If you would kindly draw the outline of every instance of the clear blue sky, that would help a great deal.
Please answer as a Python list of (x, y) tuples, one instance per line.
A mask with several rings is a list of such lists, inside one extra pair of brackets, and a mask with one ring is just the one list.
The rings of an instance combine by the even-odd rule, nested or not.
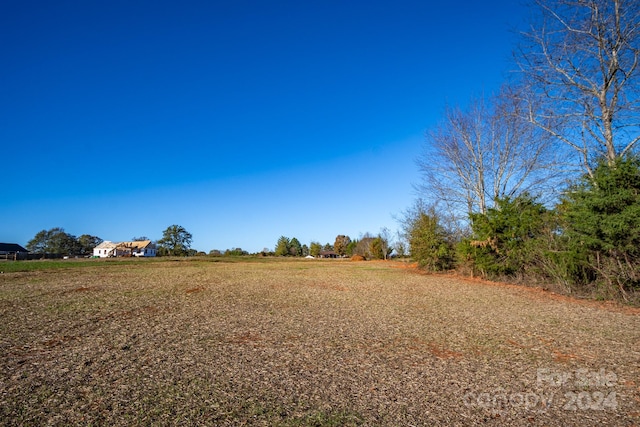
[(525, 11), (517, 1), (249, 1), (245, 0), (205, 1), (52, 1), (4, 0), (0, 15), (0, 151), (3, 161), (0, 194), (0, 241), (26, 244), (39, 230), (61, 227), (73, 235), (92, 234), (114, 242), (144, 235), (157, 240), (168, 225), (180, 224), (193, 234), (193, 248), (205, 251), (239, 247), (252, 252), (274, 247), (279, 236), (296, 237), (305, 245), (314, 240), (331, 244), (339, 233), (356, 238), (362, 233), (399, 228), (394, 217), (412, 204), (419, 176), (415, 161), (424, 143), (424, 132), (439, 121), (445, 105), (464, 103), (473, 95), (496, 91), (506, 77), (514, 41), (513, 28), (523, 20)]

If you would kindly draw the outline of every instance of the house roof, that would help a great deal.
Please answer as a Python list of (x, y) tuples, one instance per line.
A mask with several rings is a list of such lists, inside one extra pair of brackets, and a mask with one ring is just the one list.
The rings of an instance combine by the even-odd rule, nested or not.
[(336, 255), (338, 254), (334, 251), (320, 251), (319, 254), (322, 255)]
[(29, 251), (28, 250), (17, 244), (13, 243), (0, 243), (0, 252), (9, 252), (7, 253), (23, 252), (25, 253)]
[(109, 250), (118, 248), (119, 249), (126, 249), (130, 250), (137, 249), (153, 248), (154, 246), (151, 240), (145, 240), (143, 241), (120, 242), (104, 241), (94, 248), (97, 249), (109, 249)]
[(117, 246), (118, 248), (135, 249), (143, 249), (152, 246), (152, 242), (149, 240), (144, 240), (144, 241), (122, 242), (118, 243)]
[(95, 247), (95, 249), (114, 249), (116, 246), (117, 248), (117, 243), (116, 243), (109, 241), (104, 241)]

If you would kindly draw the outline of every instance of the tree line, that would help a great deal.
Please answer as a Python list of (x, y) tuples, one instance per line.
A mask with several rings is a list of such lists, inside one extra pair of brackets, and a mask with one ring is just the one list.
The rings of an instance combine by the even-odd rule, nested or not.
[[(273, 254), (275, 256), (283, 256), (302, 257), (311, 256), (315, 257), (324, 256), (350, 257), (356, 255), (358, 255), (366, 259), (388, 259), (393, 252), (394, 248), (387, 229), (383, 228), (381, 232), (376, 236), (366, 233), (358, 239), (352, 239), (346, 235), (337, 235), (333, 244), (327, 243), (323, 245), (316, 241), (312, 241), (309, 245), (303, 244), (296, 238), (289, 238), (285, 236), (281, 236), (277, 241)], [(271, 254), (266, 250), (262, 252), (266, 254)]]
[(472, 99), (467, 107), (448, 107), (438, 125), (427, 132), (426, 143), (418, 161), (423, 178), (417, 187), (422, 197), (404, 213), (401, 223), (411, 255), (424, 268), (436, 271), (455, 269), (468, 274), (545, 284), (568, 293), (588, 293), (606, 298), (637, 299), (640, 291), (640, 160), (637, 147), (640, 136), (640, 3), (630, 0), (533, 0), (532, 20), (527, 31), (522, 33), (514, 55), (517, 71), (496, 95)]
[(58, 256), (88, 256), (92, 254), (94, 247), (100, 244), (103, 240), (99, 237), (86, 234), (77, 237), (66, 232), (63, 228), (57, 227), (51, 229), (38, 232), (26, 245), (26, 249), (35, 254)]
[[(359, 255), (367, 259), (386, 259), (390, 256), (394, 249), (392, 245), (388, 230), (383, 228), (381, 232), (376, 236), (366, 233), (358, 239), (353, 240), (347, 235), (338, 235), (333, 244), (327, 243), (323, 245), (318, 242), (312, 241), (309, 245), (303, 244), (295, 237), (290, 239), (284, 236), (279, 238), (273, 251), (265, 248), (259, 255), (303, 257), (310, 255), (316, 257), (326, 254), (331, 253), (341, 257)], [(66, 232), (63, 228), (57, 227), (52, 229), (39, 231), (28, 243), (25, 248), (32, 253), (44, 257), (87, 257), (93, 255), (93, 249), (104, 241), (100, 237), (84, 234), (78, 237)], [(183, 256), (208, 255), (190, 247), (194, 236), (180, 225), (172, 225), (163, 230), (163, 237), (156, 241), (158, 256)], [(224, 251), (212, 250), (207, 254), (210, 256), (246, 256), (250, 253), (240, 248), (232, 248)], [(140, 241), (153, 240), (145, 236), (132, 237), (131, 241)]]
[[(62, 227), (56, 227), (48, 230), (41, 230), (27, 243), (26, 248), (31, 253), (45, 257), (60, 257), (64, 256), (75, 257), (87, 257), (92, 255), (94, 248), (104, 241), (101, 237), (85, 234), (78, 237), (66, 232)], [(196, 251), (191, 249), (192, 235), (183, 227), (179, 225), (172, 225), (163, 231), (163, 237), (156, 241), (158, 255), (169, 255), (176, 256), (195, 255)], [(132, 241), (145, 241), (151, 239), (145, 236), (131, 238)]]

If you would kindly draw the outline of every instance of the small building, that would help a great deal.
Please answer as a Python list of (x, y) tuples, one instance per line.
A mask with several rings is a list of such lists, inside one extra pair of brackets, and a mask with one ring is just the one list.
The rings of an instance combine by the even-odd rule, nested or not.
[(103, 258), (112, 257), (116, 256), (115, 251), (118, 244), (110, 241), (104, 241), (93, 249), (93, 256)]
[(338, 254), (336, 252), (332, 251), (322, 251), (319, 253), (319, 257), (322, 258), (338, 258)]
[(99, 245), (94, 248), (93, 255), (95, 257), (105, 258), (110, 257), (155, 257), (157, 253), (156, 245), (148, 239), (143, 241), (121, 242), (118, 243), (109, 241), (104, 241)]
[(115, 251), (115, 256), (122, 256), (127, 257), (131, 256), (140, 257), (156, 257), (156, 247), (154, 243), (149, 240), (143, 240), (145, 241), (122, 242), (117, 244)]
[(29, 251), (23, 247), (18, 244), (12, 243), (0, 243), (0, 258), (10, 259), (18, 259), (26, 256)]

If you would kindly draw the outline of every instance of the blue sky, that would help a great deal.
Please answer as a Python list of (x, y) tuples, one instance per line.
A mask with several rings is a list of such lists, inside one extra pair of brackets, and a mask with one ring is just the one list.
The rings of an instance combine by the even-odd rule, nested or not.
[(333, 242), (338, 233), (357, 238), (361, 233), (399, 228), (395, 219), (417, 196), (412, 186), (420, 180), (415, 161), (424, 144), (424, 132), (438, 122), (445, 105), (465, 104), (471, 96), (496, 91), (508, 74), (515, 35), (512, 30), (523, 21), (525, 10), (517, 1), (233, 1), (51, 1), (7, 0), (0, 14), (0, 138), (3, 184), (0, 193), (0, 241), (26, 244), (39, 230), (61, 227), (73, 235), (89, 234), (116, 241), (143, 235), (157, 240), (168, 225), (180, 224), (193, 234), (193, 248), (205, 251), (238, 247), (252, 252), (274, 247), (279, 236), (296, 237), (304, 244)]

